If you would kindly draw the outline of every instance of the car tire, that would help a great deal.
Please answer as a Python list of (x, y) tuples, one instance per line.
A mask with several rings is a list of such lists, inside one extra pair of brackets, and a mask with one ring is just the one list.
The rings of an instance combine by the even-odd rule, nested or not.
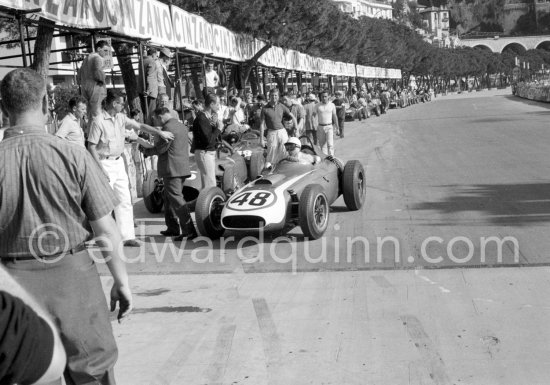
[(305, 237), (312, 239), (317, 239), (322, 237), (328, 226), (329, 219), (330, 207), (328, 200), (321, 186), (316, 184), (306, 186), (301, 195), (299, 205), (299, 223)]
[(356, 160), (346, 162), (342, 177), (342, 185), (344, 201), (348, 209), (353, 211), (358, 210), (362, 207), (365, 197), (365, 173), (362, 164)]
[(249, 171), (249, 180), (252, 181), (256, 179), (260, 176), (263, 169), (265, 165), (265, 158), (263, 152), (264, 151), (253, 152), (250, 158)]
[(211, 188), (201, 191), (197, 199), (195, 210), (195, 218), (198, 231), (200, 235), (205, 236), (211, 239), (217, 239), (224, 235), (225, 230), (221, 225), (221, 208), (217, 207), (218, 204), (226, 201), (226, 196), (220, 188), (216, 187), (211, 187)]
[(154, 214), (161, 212), (164, 204), (164, 202), (162, 194), (157, 187), (159, 182), (158, 175), (156, 170), (149, 170), (146, 174), (142, 187), (142, 193), (144, 204), (146, 208), (149, 212)]

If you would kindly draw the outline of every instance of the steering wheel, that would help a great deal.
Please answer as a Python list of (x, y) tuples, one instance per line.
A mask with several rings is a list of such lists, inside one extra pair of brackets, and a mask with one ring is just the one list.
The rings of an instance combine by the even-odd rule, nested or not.
[(316, 154), (316, 151), (314, 150), (314, 146), (311, 140), (311, 138), (305, 135), (303, 135), (299, 137), (300, 142), (302, 142), (302, 139), (306, 139), (308, 143), (309, 144), (302, 144), (301, 146), (301, 150), (303, 151), (305, 149), (312, 151), (313, 154)]
[(222, 141), (224, 141), (228, 144), (233, 144), (237, 143), (241, 140), (241, 136), (238, 132), (234, 131), (230, 131), (230, 132), (223, 134), (222, 137), (226, 139), (224, 140), (223, 138)]
[(307, 145), (301, 145), (301, 151), (308, 150), (312, 152), (312, 154), (316, 154), (315, 153), (314, 149), (311, 146)]
[(250, 130), (241, 135), (243, 136), (240, 138), (244, 140), (259, 139), (260, 137), (260, 132), (256, 130)]

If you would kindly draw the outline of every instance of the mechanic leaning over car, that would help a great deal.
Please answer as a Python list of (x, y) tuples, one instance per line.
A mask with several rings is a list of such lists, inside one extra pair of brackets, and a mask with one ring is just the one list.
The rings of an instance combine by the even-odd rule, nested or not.
[(216, 141), (221, 132), (223, 125), (217, 114), (220, 104), (219, 98), (214, 94), (207, 94), (205, 101), (205, 106), (204, 110), (200, 111), (193, 123), (192, 129), (193, 133), (193, 143), (192, 147), (194, 150), (197, 166), (201, 174), (202, 188), (212, 187), (216, 187), (215, 171), (216, 149)]
[(189, 208), (186, 203), (182, 192), (185, 179), (191, 176), (189, 157), (188, 130), (186, 126), (173, 117), (170, 110), (166, 107), (160, 107), (155, 110), (155, 115), (159, 118), (162, 125), (162, 130), (170, 132), (174, 135), (174, 140), (158, 140), (152, 148), (139, 147), (145, 155), (158, 155), (158, 176), (163, 178), (164, 186), (165, 218), (167, 229), (159, 233), (165, 236), (174, 236), (176, 241), (180, 241), (184, 238), (192, 239), (198, 236), (191, 217)]
[(260, 137), (262, 146), (266, 145), (264, 137), (264, 131), (267, 127), (267, 154), (265, 168), (268, 168), (275, 164), (285, 156), (285, 144), (288, 140), (288, 135), (283, 123), (283, 118), (285, 117), (292, 120), (294, 128), (298, 125), (295, 117), (285, 105), (279, 102), (279, 92), (276, 88), (269, 91), (269, 101), (262, 109), (261, 116)]

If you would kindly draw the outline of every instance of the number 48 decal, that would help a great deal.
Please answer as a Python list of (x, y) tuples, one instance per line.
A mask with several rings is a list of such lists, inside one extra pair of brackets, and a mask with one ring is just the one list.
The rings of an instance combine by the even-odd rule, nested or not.
[(252, 206), (259, 207), (263, 206), (271, 200), (272, 195), (270, 192), (263, 191), (259, 192), (246, 192), (238, 195), (230, 201), (231, 206), (243, 207), (244, 206)]

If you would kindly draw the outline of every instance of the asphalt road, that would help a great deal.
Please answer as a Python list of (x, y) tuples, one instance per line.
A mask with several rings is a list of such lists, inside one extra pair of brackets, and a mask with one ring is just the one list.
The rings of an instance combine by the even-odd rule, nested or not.
[(139, 201), (135, 207), (135, 214), (139, 227), (136, 231), (146, 245), (141, 250), (127, 249), (129, 271), (133, 274), (156, 274), (244, 272), (321, 271), (431, 268), (548, 265), (550, 206), (549, 162), (550, 146), (550, 105), (526, 101), (510, 96), (493, 96), (489, 94), (469, 98), (440, 98), (433, 102), (390, 111), (378, 118), (374, 117), (362, 122), (346, 122), (346, 138), (336, 140), (336, 156), (345, 161), (358, 158), (366, 168), (367, 188), (366, 202), (361, 211), (348, 212), (341, 197), (332, 207), (329, 227), (323, 238), (315, 241), (305, 240), (299, 227), (282, 237), (266, 235), (263, 239), (255, 240), (238, 236), (209, 244), (206, 240), (178, 243), (157, 235), (164, 227), (162, 215), (150, 215)]
[[(548, 287), (550, 267), (528, 267), (548, 264), (549, 185), (546, 181), (550, 136), (547, 127), (549, 106), (486, 93), (438, 100), (389, 113), (381, 117), (347, 124), (345, 139), (336, 141), (337, 155), (345, 160), (359, 159), (366, 167), (368, 185), (366, 204), (360, 212), (348, 212), (341, 199), (334, 205), (325, 239), (305, 242), (299, 227), (289, 234), (291, 242), (266, 237), (259, 246), (250, 242), (239, 246), (242, 237), (222, 245), (217, 241), (210, 250), (204, 242), (177, 244), (155, 235), (164, 228), (162, 215), (148, 215), (140, 202), (135, 207), (145, 248), (126, 250), (134, 303), (134, 311), (123, 324), (112, 323), (120, 354), (115, 370), (121, 385), (152, 384), (350, 385), (453, 384), (484, 385), (547, 384), (550, 373), (547, 358), (550, 353)], [(504, 240), (501, 263), (495, 241), (482, 248), (482, 238)], [(102, 280), (107, 295), (112, 281), (107, 274)], [(514, 240), (517, 244), (517, 263), (514, 259)], [(348, 237), (355, 240), (348, 250)], [(521, 266), (501, 269), (488, 267)]]

